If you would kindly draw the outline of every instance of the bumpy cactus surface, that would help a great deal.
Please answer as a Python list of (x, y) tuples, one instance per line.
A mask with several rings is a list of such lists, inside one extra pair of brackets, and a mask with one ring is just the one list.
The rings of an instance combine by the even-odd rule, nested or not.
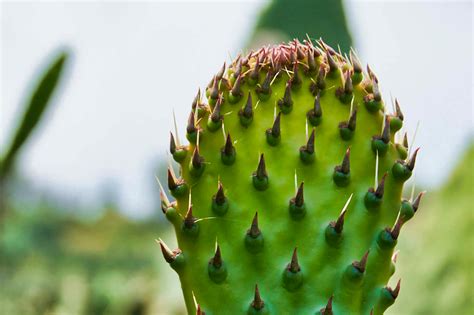
[(388, 113), (380, 92), (378, 79), (368, 66), (364, 72), (355, 52), (351, 51), (348, 58), (319, 40), (316, 44), (295, 42), (264, 48), (236, 58), (229, 67), (223, 66), (206, 88), (207, 103), (199, 92), (193, 103), (186, 130), (189, 145), (184, 145), (175, 134), (171, 134), (170, 151), (179, 168), (179, 173), (170, 167), (168, 171), (168, 189), (176, 200), (171, 202), (161, 191), (163, 212), (175, 228), (179, 249), (171, 250), (162, 240), (158, 241), (165, 259), (179, 276), (189, 314), (381, 314), (397, 299), (401, 281), (388, 283), (394, 272), (395, 248), (402, 226), (417, 212), (421, 195), (410, 201), (402, 199), (403, 184), (412, 175), (418, 150), (409, 152), (406, 136), (395, 144), (395, 133), (402, 127), (403, 115), (396, 100), (393, 114)]

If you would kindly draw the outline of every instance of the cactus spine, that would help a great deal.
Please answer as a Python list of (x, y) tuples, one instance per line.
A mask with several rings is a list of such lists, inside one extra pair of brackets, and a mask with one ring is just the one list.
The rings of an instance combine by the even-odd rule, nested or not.
[(377, 77), (369, 67), (365, 73), (353, 50), (347, 58), (321, 41), (316, 44), (294, 40), (290, 43), (264, 48), (239, 57), (226, 68), (225, 63), (206, 88), (207, 105), (199, 92), (193, 103), (186, 130), (189, 145), (181, 145), (177, 135), (171, 135), (170, 152), (179, 166), (179, 177), (171, 167), (168, 171), (168, 187), (175, 200), (170, 202), (162, 190), (162, 209), (176, 231), (179, 249), (172, 251), (160, 240), (161, 249), (166, 260), (179, 276), (189, 314), (381, 314), (397, 299), (400, 283), (389, 286), (388, 282), (394, 272), (394, 251), (402, 226), (414, 215), (419, 205), (419, 198), (413, 202), (401, 200), (403, 184), (412, 175), (418, 150), (408, 156), (408, 142), (395, 143), (395, 133), (402, 127), (403, 117), (397, 100), (394, 114), (386, 113)]

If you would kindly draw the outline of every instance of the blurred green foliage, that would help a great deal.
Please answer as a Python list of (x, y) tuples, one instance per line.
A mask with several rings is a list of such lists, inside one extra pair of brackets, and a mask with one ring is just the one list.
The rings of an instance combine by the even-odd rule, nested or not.
[(34, 131), (44, 114), (50, 103), (51, 98), (59, 83), (64, 71), (65, 65), (69, 55), (66, 51), (60, 51), (37, 78), (37, 84), (24, 107), (24, 113), (13, 135), (8, 149), (4, 152), (0, 162), (0, 182), (4, 182), (8, 174), (14, 165), (15, 160), (20, 150)]
[(474, 235), (473, 231), (474, 221), (473, 205), (474, 201), (474, 143), (468, 149), (448, 181), (440, 190), (427, 193), (414, 224), (408, 224), (402, 233), (399, 261), (397, 265), (397, 273), (402, 279), (402, 287), (399, 300), (390, 310), (389, 314), (435, 315), (448, 314), (465, 315), (472, 314), (474, 310)]
[[(325, 42), (334, 47), (340, 46), (342, 51), (348, 51), (352, 44), (351, 36), (346, 21), (342, 0), (272, 0), (259, 17), (252, 37), (252, 41), (258, 41), (257, 46), (268, 40), (285, 41), (291, 40), (295, 38), (302, 40), (307, 38), (307, 34), (314, 39), (322, 37)], [(272, 39), (272, 34), (276, 37)]]
[(107, 209), (99, 219), (80, 218), (76, 215), (66, 215), (59, 209), (54, 209), (47, 205), (39, 205), (34, 209), (13, 209), (7, 212), (5, 224), (1, 236), (0, 251), (2, 258), (0, 266), (0, 281), (2, 285), (2, 293), (0, 297), (0, 309), (3, 314), (143, 314), (157, 314), (157, 310), (162, 309), (164, 301), (159, 299), (159, 293), (163, 294), (164, 287), (160, 285), (161, 256), (154, 241), (158, 234), (163, 235), (169, 232), (162, 230), (158, 221), (148, 217), (147, 223), (132, 221), (120, 215), (116, 209)]

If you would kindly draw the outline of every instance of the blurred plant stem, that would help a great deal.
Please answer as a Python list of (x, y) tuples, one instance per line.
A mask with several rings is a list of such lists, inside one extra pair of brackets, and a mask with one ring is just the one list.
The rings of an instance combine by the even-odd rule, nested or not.
[(3, 215), (5, 210), (8, 186), (7, 188), (7, 182), (13, 170), (18, 157), (27, 141), (36, 130), (46, 111), (51, 102), (52, 97), (60, 82), (63, 75), (65, 66), (69, 57), (69, 53), (65, 50), (61, 50), (35, 80), (37, 82), (28, 99), (24, 106), (24, 110), (21, 118), (17, 126), (13, 132), (7, 149), (2, 153), (0, 161), (0, 219)]

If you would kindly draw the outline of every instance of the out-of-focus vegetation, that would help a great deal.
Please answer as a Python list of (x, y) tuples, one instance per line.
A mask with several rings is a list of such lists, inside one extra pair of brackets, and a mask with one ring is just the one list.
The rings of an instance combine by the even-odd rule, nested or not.
[(0, 184), (6, 180), (6, 177), (12, 169), (19, 152), (35, 129), (42, 118), (48, 107), (51, 103), (50, 101), (60, 81), (68, 56), (68, 52), (60, 52), (38, 78), (36, 83), (37, 85), (33, 91), (24, 108), (24, 112), (16, 130), (13, 134), (9, 145), (5, 152), (2, 152), (2, 156), (0, 160)]
[(259, 17), (253, 34), (251, 38), (251, 47), (258, 47), (264, 44), (273, 44), (298, 38), (301, 40), (305, 39), (309, 36), (317, 39), (321, 37), (330, 45), (334, 47), (340, 47), (342, 51), (348, 51), (352, 44), (351, 36), (346, 21), (342, 0), (272, 0)]
[(2, 287), (0, 302), (1, 313), (8, 314), (159, 314), (160, 305), (166, 302), (158, 298), (162, 291), (158, 274), (161, 260), (154, 241), (160, 226), (157, 220), (149, 219), (145, 222), (134, 222), (118, 214), (117, 209), (107, 208), (98, 219), (79, 217), (75, 214), (67, 214), (46, 204), (39, 204), (31, 209), (21, 209), (20, 204), (9, 210), (4, 222), (0, 247), (2, 258), (0, 273), (0, 280)]
[(390, 314), (408, 314), (419, 315), (450, 314), (465, 315), (472, 314), (474, 310), (474, 235), (473, 231), (474, 221), (473, 205), (474, 201), (474, 144), (471, 145), (445, 185), (436, 192), (428, 192), (417, 216), (417, 221), (407, 225), (402, 234), (401, 240), (397, 274), (402, 277), (402, 287), (400, 298), (390, 311)]

